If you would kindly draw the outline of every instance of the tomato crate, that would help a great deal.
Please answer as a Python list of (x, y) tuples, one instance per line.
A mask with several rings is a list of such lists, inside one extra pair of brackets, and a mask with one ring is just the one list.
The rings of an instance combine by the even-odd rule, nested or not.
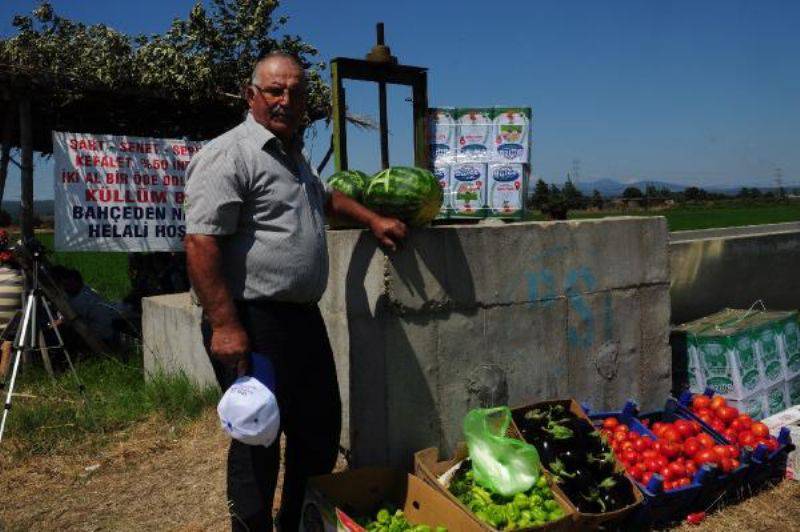
[[(709, 466), (702, 466), (694, 474), (689, 485), (665, 490), (663, 476), (656, 472), (646, 483), (636, 478), (628, 471), (628, 475), (645, 497), (640, 509), (631, 516), (627, 524), (632, 528), (651, 526), (661, 526), (681, 521), (697, 507), (697, 502), (716, 482), (717, 472)], [(630, 430), (655, 441), (657, 437), (638, 417), (638, 406), (632, 401), (628, 401), (620, 411), (591, 413), (585, 404), (584, 408), (595, 426), (602, 427), (605, 420), (609, 418), (615, 418), (622, 424), (627, 425)]]
[[(785, 476), (789, 452), (794, 450), (795, 446), (792, 442), (789, 428), (782, 426), (777, 437), (777, 448), (771, 451), (766, 445), (759, 444), (751, 451), (744, 451), (742, 461), (747, 467), (745, 475), (735, 493), (728, 490), (728, 499), (741, 499), (764, 488), (779, 483)], [(677, 412), (686, 418), (698, 421), (704, 428), (716, 434), (725, 442), (729, 444), (743, 442), (734, 442), (724, 434), (720, 434), (691, 410), (691, 406), (694, 395), (685, 391), (675, 402)], [(712, 389), (708, 388), (702, 394), (712, 400), (716, 395)]]

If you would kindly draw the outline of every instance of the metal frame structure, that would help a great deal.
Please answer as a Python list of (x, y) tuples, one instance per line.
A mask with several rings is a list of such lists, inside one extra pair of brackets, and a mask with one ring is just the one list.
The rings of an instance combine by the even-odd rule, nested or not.
[(331, 62), (333, 122), (333, 147), (336, 171), (348, 170), (346, 119), (346, 100), (343, 82), (346, 79), (379, 83), (381, 162), (384, 169), (389, 166), (388, 136), (388, 122), (386, 104), (386, 83), (412, 87), (413, 111), (413, 121), (414, 163), (416, 167), (429, 168), (429, 155), (426, 145), (426, 118), (428, 105), (427, 90), (427, 68), (395, 64), (397, 59), (390, 55), (388, 47), (384, 46), (383, 23), (378, 23), (377, 28), (377, 44), (366, 60), (336, 57)]

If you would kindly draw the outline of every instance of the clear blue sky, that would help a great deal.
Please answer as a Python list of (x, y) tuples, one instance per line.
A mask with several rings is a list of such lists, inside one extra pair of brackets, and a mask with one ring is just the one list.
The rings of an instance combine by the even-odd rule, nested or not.
[[(428, 67), (431, 106), (528, 105), (534, 108), (533, 173), (550, 181), (561, 181), (578, 158), (582, 182), (607, 177), (623, 181), (646, 179), (705, 185), (772, 184), (775, 167), (783, 168), (784, 182), (800, 187), (800, 47), (800, 2), (727, 0), (685, 1), (550, 1), (484, 2), (470, 0), (397, 2), (308, 0), (282, 2), (280, 12), (291, 17), (287, 30), (316, 45), (325, 61), (337, 56), (362, 57), (374, 43), (374, 22), (385, 21), (388, 44), (403, 63)], [(186, 16), (193, 0), (81, 1), (53, 0), (57, 13), (89, 23), (104, 22), (126, 33), (164, 32), (173, 16)], [(407, 89), (390, 90), (390, 123), (392, 164), (411, 162), (411, 115)], [(378, 134), (351, 132), (350, 166), (376, 170), (379, 161)], [(377, 116), (376, 87), (351, 82), (347, 93), (353, 112)], [(9, 35), (12, 14), (31, 11), (35, 0), (1, 0), (0, 5), (0, 35)], [(42, 164), (37, 171), (36, 195), (40, 198), (53, 197), (49, 164)], [(312, 143), (312, 158), (318, 162), (327, 146), (329, 132), (321, 127)], [(10, 198), (19, 197), (18, 179), (14, 173), (7, 192)]]

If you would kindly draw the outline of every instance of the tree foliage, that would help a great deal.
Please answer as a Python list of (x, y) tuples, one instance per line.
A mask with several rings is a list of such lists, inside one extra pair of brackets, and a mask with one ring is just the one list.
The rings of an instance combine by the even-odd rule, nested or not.
[(639, 188), (631, 186), (624, 189), (622, 196), (623, 198), (628, 199), (643, 198), (643, 193)]
[(318, 50), (297, 36), (285, 35), (277, 37), (285, 28), (288, 17), (275, 15), (279, 0), (211, 0), (208, 9), (199, 0), (192, 8), (186, 19), (175, 19), (165, 34), (128, 36), (103, 24), (87, 25), (57, 15), (49, 2), (43, 2), (29, 15), (17, 15), (12, 22), (16, 34), (0, 42), (0, 66), (28, 73), (40, 82), (44, 81), (55, 90), (62, 89), (65, 100), (82, 97), (81, 90), (140, 92), (196, 102), (224, 98), (239, 102), (242, 88), (250, 76), (252, 67), (258, 57), (270, 51), (281, 50), (295, 55), (306, 68), (310, 122), (326, 117), (330, 109), (330, 91), (319, 75), (325, 64), (313, 61), (318, 54)]

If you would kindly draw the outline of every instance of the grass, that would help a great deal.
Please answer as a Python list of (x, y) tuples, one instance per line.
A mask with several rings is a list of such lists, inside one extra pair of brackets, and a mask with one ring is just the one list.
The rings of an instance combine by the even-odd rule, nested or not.
[[(588, 219), (618, 216), (665, 216), (670, 231), (677, 231), (768, 224), (800, 221), (800, 202), (786, 203), (757, 203), (729, 200), (724, 202), (690, 205), (680, 205), (675, 207), (656, 210), (615, 210), (593, 211), (570, 211), (568, 215), (569, 219)], [(544, 220), (545, 218), (538, 210), (526, 215), (527, 220)]]
[(76, 363), (77, 374), (85, 387), (85, 394), (81, 394), (71, 372), (61, 373), (54, 382), (40, 367), (28, 365), (15, 386), (15, 395), (9, 417), (6, 435), (12, 438), (15, 453), (21, 455), (57, 453), (69, 447), (88, 442), (92, 445), (103, 445), (111, 433), (125, 429), (153, 414), (178, 425), (199, 417), (206, 407), (215, 404), (219, 397), (219, 391), (213, 387), (200, 388), (183, 374), (157, 374), (145, 383), (141, 354), (126, 363), (109, 356), (95, 356)]

